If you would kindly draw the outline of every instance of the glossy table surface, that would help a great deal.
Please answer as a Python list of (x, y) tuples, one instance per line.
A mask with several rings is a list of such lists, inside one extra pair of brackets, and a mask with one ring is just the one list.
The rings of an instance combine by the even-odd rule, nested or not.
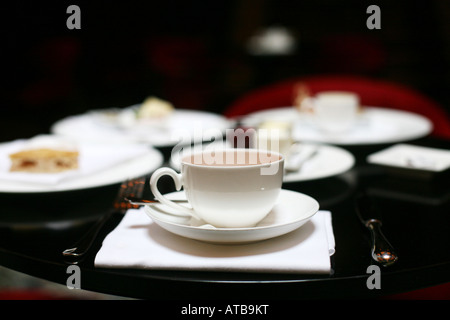
[[(370, 298), (418, 289), (450, 281), (450, 213), (450, 179), (444, 174), (431, 179), (415, 176), (405, 176), (365, 162), (368, 155), (389, 145), (346, 146), (356, 159), (356, 165), (349, 171), (337, 176), (310, 181), (285, 183), (283, 188), (309, 194), (318, 200), (322, 209), (331, 211), (337, 252), (331, 257), (333, 273), (328, 275), (256, 274), (246, 273), (104, 269), (94, 267), (93, 261), (103, 239), (120, 222), (121, 216), (113, 216), (99, 235), (89, 255), (79, 265), (81, 272), (81, 288), (88, 290), (135, 298), (162, 299), (224, 298), (243, 299), (291, 299)], [(118, 184), (105, 187), (53, 194), (0, 194), (2, 205), (0, 217), (0, 264), (11, 269), (66, 285), (69, 275), (65, 264), (60, 253), (82, 235), (98, 218), (109, 210), (117, 191)], [(392, 266), (380, 268), (381, 288), (368, 289), (367, 281), (372, 274), (368, 269), (373, 263), (370, 256), (370, 235), (357, 218), (354, 205), (354, 196), (364, 189), (376, 205), (382, 216), (384, 233), (399, 254), (399, 261)], [(450, 142), (428, 137), (407, 143), (446, 149), (450, 149)], [(172, 183), (162, 186), (168, 192), (173, 190)], [(167, 155), (169, 150), (161, 150)]]

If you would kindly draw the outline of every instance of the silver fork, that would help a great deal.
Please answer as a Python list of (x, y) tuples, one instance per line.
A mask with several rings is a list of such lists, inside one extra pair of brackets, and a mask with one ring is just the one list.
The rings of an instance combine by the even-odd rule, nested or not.
[(143, 193), (145, 184), (145, 177), (142, 177), (124, 181), (121, 185), (113, 205), (113, 209), (109, 213), (105, 215), (96, 222), (87, 233), (84, 234), (72, 247), (67, 249), (62, 252), (64, 259), (71, 264), (77, 264), (83, 259), (91, 247), (99, 232), (109, 218), (115, 213), (125, 214), (128, 209), (140, 207), (137, 205), (131, 204), (127, 199), (127, 197), (132, 197), (141, 198)]

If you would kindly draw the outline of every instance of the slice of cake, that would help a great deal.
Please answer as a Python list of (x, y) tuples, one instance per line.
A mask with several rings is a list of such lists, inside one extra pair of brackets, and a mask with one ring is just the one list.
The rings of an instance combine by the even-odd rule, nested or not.
[(43, 149), (33, 149), (20, 151), (9, 155), (11, 162), (10, 172), (48, 173), (55, 173), (78, 168), (78, 157), (79, 153), (76, 151), (58, 150), (41, 148)]

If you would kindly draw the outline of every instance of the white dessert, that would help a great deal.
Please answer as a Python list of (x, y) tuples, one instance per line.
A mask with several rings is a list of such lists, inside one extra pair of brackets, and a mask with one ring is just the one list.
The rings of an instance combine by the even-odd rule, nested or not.
[(137, 119), (148, 119), (163, 118), (173, 113), (174, 107), (170, 102), (154, 97), (146, 98), (140, 107), (137, 112)]

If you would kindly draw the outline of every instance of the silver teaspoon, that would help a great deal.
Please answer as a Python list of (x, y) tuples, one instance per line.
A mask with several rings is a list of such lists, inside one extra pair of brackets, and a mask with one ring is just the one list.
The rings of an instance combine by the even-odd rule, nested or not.
[[(133, 197), (128, 197), (124, 198), (131, 204), (136, 205), (146, 205), (159, 204), (160, 202), (160, 201), (156, 199), (150, 200), (152, 199), (144, 199)], [(186, 200), (172, 200), (170, 201), (181, 203), (185, 203), (188, 201)]]

